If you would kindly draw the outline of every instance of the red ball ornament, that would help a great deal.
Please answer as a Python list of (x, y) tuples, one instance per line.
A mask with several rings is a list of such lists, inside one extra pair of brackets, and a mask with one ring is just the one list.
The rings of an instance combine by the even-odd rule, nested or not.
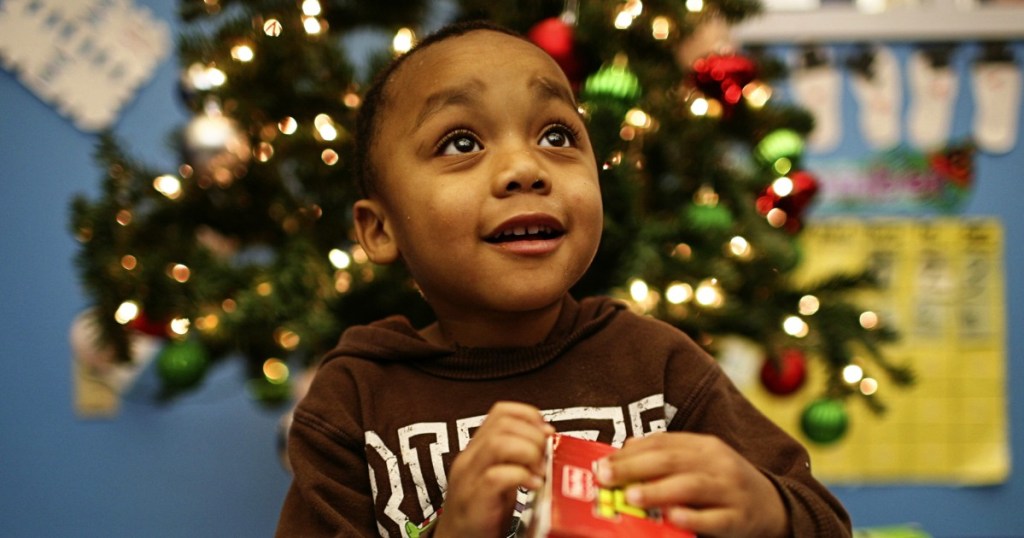
[(730, 112), (742, 99), (742, 93), (744, 86), (757, 79), (757, 70), (755, 62), (749, 58), (735, 54), (711, 55), (696, 60), (693, 64), (690, 76), (692, 84), (707, 96), (719, 100), (725, 112)]
[(769, 359), (764, 362), (760, 374), (760, 378), (765, 388), (773, 394), (782, 396), (791, 394), (803, 386), (806, 379), (807, 368), (806, 357), (799, 349), (787, 349), (775, 360)]
[(582, 67), (575, 47), (573, 26), (568, 24), (558, 17), (552, 17), (541, 21), (531, 28), (527, 34), (528, 39), (549, 54), (562, 69), (574, 87), (578, 86), (582, 78)]
[(144, 312), (140, 312), (139, 315), (128, 323), (128, 327), (135, 330), (148, 335), (164, 338), (168, 338), (169, 334), (169, 330), (168, 321), (164, 320), (155, 320), (147, 316)]
[(791, 233), (797, 233), (802, 229), (804, 213), (814, 199), (819, 189), (819, 183), (812, 173), (804, 171), (796, 171), (787, 175), (788, 182), (778, 179), (764, 189), (759, 195), (756, 201), (756, 208), (762, 215), (766, 215), (773, 209), (779, 209), (785, 213), (786, 219), (783, 228)]

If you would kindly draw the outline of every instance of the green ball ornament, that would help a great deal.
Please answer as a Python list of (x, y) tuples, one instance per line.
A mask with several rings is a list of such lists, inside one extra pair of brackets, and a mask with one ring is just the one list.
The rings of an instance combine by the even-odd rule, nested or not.
[(685, 216), (686, 220), (692, 228), (700, 231), (715, 232), (721, 232), (729, 230), (733, 225), (733, 217), (728, 209), (720, 205), (708, 205), (695, 203), (686, 207), (685, 212)]
[(166, 387), (174, 389), (185, 389), (193, 387), (203, 378), (209, 363), (206, 351), (198, 341), (191, 340), (172, 342), (162, 350), (157, 358), (157, 372)]
[(793, 130), (787, 129), (778, 129), (769, 133), (759, 142), (755, 148), (756, 154), (768, 163), (773, 163), (782, 158), (786, 158), (791, 160), (801, 155), (804, 150), (804, 140), (802, 136)]
[(640, 99), (641, 91), (639, 79), (628, 67), (624, 61), (617, 61), (603, 66), (595, 73), (586, 79), (582, 91), (582, 96), (585, 101), (611, 101), (621, 105), (630, 106), (636, 103)]
[(823, 398), (814, 401), (805, 408), (801, 416), (801, 430), (813, 442), (824, 445), (833, 443), (841, 439), (847, 430), (849, 419), (844, 405), (841, 401), (827, 398)]

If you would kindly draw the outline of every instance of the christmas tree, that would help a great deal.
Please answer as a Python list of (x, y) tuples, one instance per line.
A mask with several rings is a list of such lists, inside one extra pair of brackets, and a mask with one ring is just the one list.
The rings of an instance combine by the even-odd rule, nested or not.
[[(169, 396), (195, 386), (212, 360), (245, 360), (255, 397), (270, 404), (289, 398), (289, 370), (312, 363), (333, 345), (344, 328), (399, 313), (426, 324), (431, 314), (402, 268), (373, 266), (352, 238), (350, 205), (359, 197), (350, 166), (355, 116), (372, 71), (413, 44), (432, 5), (424, 1), (373, 3), (332, 0), (183, 0), (179, 10), (188, 30), (179, 37), (182, 102), (194, 115), (173, 137), (182, 165), (176, 170), (156, 170), (132, 159), (121, 141), (104, 135), (96, 151), (104, 172), (100, 197), (73, 201), (71, 225), (82, 246), (78, 258), (82, 280), (95, 305), (92, 318), (103, 341), (123, 362), (132, 360), (132, 338), (141, 332), (167, 339), (156, 364)], [(842, 418), (842, 402), (856, 393), (877, 410), (879, 399), (842, 380), (842, 371), (852, 364), (882, 372), (901, 385), (911, 381), (908, 371), (888, 363), (882, 349), (896, 334), (848, 300), (851, 292), (871, 284), (870, 274), (842, 275), (800, 287), (789, 278), (802, 259), (798, 238), (818, 184), (812, 172), (801, 168), (802, 142), (814, 123), (805, 111), (773, 99), (770, 80), (783, 72), (781, 64), (759, 50), (738, 51), (728, 42), (728, 25), (758, 12), (755, 0), (537, 0), (509, 3), (462, 0), (455, 8), (457, 19), (486, 18), (519, 31), (552, 55), (575, 87), (597, 151), (605, 208), (605, 234), (593, 267), (573, 291), (578, 296), (600, 293), (621, 297), (636, 310), (676, 325), (714, 353), (722, 338), (737, 334), (759, 344), (764, 362), (762, 380), (771, 391), (784, 395), (802, 384), (808, 360), (821, 361), (827, 374), (814, 414)], [(394, 36), (393, 46), (372, 56), (368, 73), (356, 74), (344, 36), (369, 28)]]

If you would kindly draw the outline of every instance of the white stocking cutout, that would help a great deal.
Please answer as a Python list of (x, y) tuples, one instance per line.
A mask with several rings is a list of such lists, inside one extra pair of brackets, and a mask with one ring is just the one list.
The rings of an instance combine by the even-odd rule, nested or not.
[(973, 125), (974, 138), (980, 150), (992, 153), (1004, 153), (1009, 151), (1015, 146), (1021, 102), (1022, 76), (1020, 67), (1015, 62), (983, 62), (975, 64), (972, 68), (972, 83), (975, 111)]
[(839, 71), (832, 65), (826, 63), (817, 66), (801, 68), (794, 71), (790, 80), (796, 100), (812, 114), (815, 120), (814, 127), (807, 140), (809, 149), (820, 152), (832, 151), (838, 146), (841, 136), (841, 118), (842, 80)]
[(948, 142), (958, 90), (959, 78), (951, 65), (934, 66), (925, 53), (918, 51), (912, 54), (909, 60), (908, 73), (911, 97), (907, 120), (908, 124), (908, 136), (912, 144), (926, 150), (940, 148)]
[(869, 145), (876, 149), (890, 149), (899, 143), (901, 134), (900, 123), (902, 94), (900, 68), (896, 58), (890, 48), (878, 47), (873, 51), (874, 55), (871, 65), (871, 76), (854, 71), (851, 75), (853, 92), (858, 102), (860, 109), (859, 117), (862, 134)]

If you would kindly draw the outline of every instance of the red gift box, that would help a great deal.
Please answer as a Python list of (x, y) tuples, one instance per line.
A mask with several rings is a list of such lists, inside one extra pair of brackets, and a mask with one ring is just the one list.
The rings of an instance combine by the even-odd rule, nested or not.
[(646, 510), (627, 504), (622, 488), (606, 488), (598, 484), (594, 469), (596, 462), (617, 449), (607, 444), (557, 434), (548, 439), (547, 476), (544, 488), (533, 499), (526, 535), (532, 538), (590, 538), (635, 537), (668, 538), (696, 538), (695, 534), (674, 527), (664, 521), (659, 510)]

